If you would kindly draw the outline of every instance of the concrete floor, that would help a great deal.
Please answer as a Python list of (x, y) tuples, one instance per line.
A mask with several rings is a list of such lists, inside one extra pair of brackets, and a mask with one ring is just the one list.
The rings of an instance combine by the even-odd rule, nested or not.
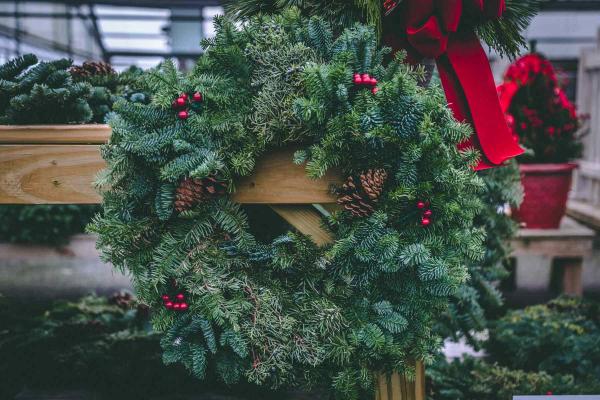
[(130, 289), (131, 285), (128, 277), (116, 271), (109, 265), (101, 261), (95, 246), (95, 237), (88, 235), (75, 235), (69, 245), (58, 248), (43, 246), (21, 245), (0, 243), (0, 294), (10, 297), (20, 298), (24, 297), (37, 299), (70, 298), (76, 297), (94, 292), (100, 294), (108, 294), (124, 289)]

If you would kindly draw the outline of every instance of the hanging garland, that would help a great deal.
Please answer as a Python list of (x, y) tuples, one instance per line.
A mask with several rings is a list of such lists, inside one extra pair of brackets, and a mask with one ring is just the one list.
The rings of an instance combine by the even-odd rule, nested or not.
[[(374, 29), (358, 25), (335, 37), (329, 25), (320, 18), (303, 19), (294, 8), (278, 16), (253, 19), (241, 27), (224, 18), (215, 19), (216, 37), (203, 43), (205, 51), (192, 72), (184, 76), (168, 61), (146, 75), (145, 83), (153, 98), (149, 105), (119, 101), (110, 122), (114, 134), (102, 153), (109, 167), (98, 183), (103, 189), (104, 212), (91, 227), (107, 261), (131, 274), (139, 299), (153, 308), (153, 327), (163, 333), (164, 361), (184, 363), (199, 379), (212, 373), (229, 385), (242, 380), (275, 388), (295, 386), (330, 385), (338, 397), (351, 400), (373, 390), (374, 375), (381, 371), (410, 372), (413, 359), (429, 359), (441, 341), (432, 331), (436, 320), (468, 277), (465, 265), (482, 258), (484, 233), (472, 224), (482, 207), (479, 197), (483, 184), (473, 171), (480, 155), (472, 149), (458, 150), (456, 145), (471, 136), (471, 128), (454, 120), (440, 88), (419, 88), (420, 70), (406, 67), (400, 54), (384, 66), (383, 60), (390, 49), (378, 48)], [(334, 235), (334, 244), (318, 247), (309, 238), (293, 230), (269, 241), (260, 240), (243, 209), (230, 199), (237, 178), (251, 174), (259, 157), (291, 142), (301, 148), (290, 162), (305, 163), (308, 176), (318, 179), (335, 166), (349, 178), (337, 191), (342, 209), (324, 220)]]

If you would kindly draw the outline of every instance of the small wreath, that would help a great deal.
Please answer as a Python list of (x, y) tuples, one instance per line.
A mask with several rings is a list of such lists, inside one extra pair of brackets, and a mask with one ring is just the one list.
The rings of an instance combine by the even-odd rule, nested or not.
[[(466, 264), (481, 259), (483, 234), (472, 222), (482, 206), (478, 196), (484, 184), (471, 169), (478, 157), (476, 150), (458, 150), (456, 145), (471, 136), (471, 127), (454, 120), (440, 89), (418, 87), (421, 71), (402, 64), (402, 54), (390, 59), (389, 49), (378, 48), (373, 28), (357, 25), (334, 38), (331, 28), (320, 18), (303, 19), (294, 9), (279, 16), (256, 18), (240, 27), (225, 18), (216, 18), (216, 38), (203, 42), (205, 52), (191, 73), (183, 75), (168, 61), (146, 75), (145, 83), (153, 101), (148, 105), (120, 101), (110, 121), (114, 134), (102, 153), (109, 167), (99, 181), (104, 197), (104, 212), (91, 227), (107, 260), (131, 274), (139, 299), (152, 307), (154, 328), (163, 332), (164, 362), (182, 362), (200, 379), (210, 372), (228, 384), (244, 380), (274, 388), (296, 386), (329, 385), (343, 398), (353, 398), (373, 389), (374, 375), (382, 371), (410, 372), (411, 360), (429, 358), (441, 341), (432, 331), (433, 323), (468, 277)], [(237, 178), (251, 174), (258, 159), (290, 143), (301, 148), (290, 161), (306, 165), (306, 174), (315, 179), (336, 168), (349, 177), (337, 190), (341, 209), (323, 219), (335, 241), (319, 248), (310, 238), (292, 230), (272, 240), (265, 240), (248, 221), (246, 210), (231, 200)]]

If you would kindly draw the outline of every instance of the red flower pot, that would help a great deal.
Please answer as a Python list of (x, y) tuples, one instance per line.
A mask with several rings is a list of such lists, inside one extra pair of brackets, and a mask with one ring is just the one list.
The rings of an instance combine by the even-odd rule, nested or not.
[(573, 169), (577, 168), (577, 164), (571, 163), (563, 163), (559, 164), (520, 164), (520, 168), (522, 183), (524, 190), (524, 201), (516, 213), (516, 217), (525, 224), (526, 228), (554, 229), (559, 227), (560, 222), (566, 211), (566, 204), (571, 185)]

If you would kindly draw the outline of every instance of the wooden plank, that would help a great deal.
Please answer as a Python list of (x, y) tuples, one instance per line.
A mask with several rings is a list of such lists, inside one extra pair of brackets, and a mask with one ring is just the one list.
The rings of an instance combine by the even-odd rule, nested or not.
[(556, 261), (561, 266), (563, 274), (563, 293), (571, 296), (582, 297), (583, 295), (582, 275), (583, 267), (583, 260), (580, 258), (572, 258), (570, 259), (561, 259)]
[(27, 204), (57, 204), (61, 203), (84, 204), (92, 204), (100, 202), (100, 197), (92, 187), (92, 183), (97, 172), (104, 167), (104, 162), (98, 153), (98, 146), (92, 145), (2, 145), (0, 149), (0, 203)]
[(390, 397), (395, 400), (399, 400), (403, 399), (402, 394), (402, 377), (396, 372), (391, 375), (391, 386), (390, 391), (391, 393)]
[(555, 238), (560, 239), (567, 238), (571, 238), (575, 239), (580, 238), (592, 238), (596, 235), (594, 231), (578, 223), (571, 218), (565, 217), (562, 221), (560, 227), (556, 229), (520, 229), (516, 237), (519, 239), (526, 239), (530, 240), (535, 239), (551, 239)]
[(425, 367), (423, 361), (417, 361), (416, 366), (415, 394), (415, 400), (425, 400), (426, 396), (426, 384)]
[(343, 184), (339, 171), (329, 171), (322, 179), (314, 180), (307, 177), (304, 166), (292, 164), (294, 149), (283, 149), (260, 158), (256, 166), (256, 172), (252, 175), (236, 183), (236, 194), (234, 198), (236, 202), (252, 204), (295, 204), (336, 203), (336, 198), (332, 193), (332, 187)]
[(388, 390), (388, 376), (385, 374), (381, 374), (378, 378), (378, 387), (376, 397), (379, 400), (402, 400), (402, 398), (395, 399), (391, 398), (390, 398)]
[[(0, 204), (94, 204), (100, 202), (100, 197), (93, 187), (93, 183), (100, 170), (104, 168), (105, 164), (100, 155), (98, 145), (59, 145), (40, 144), (36, 145), (0, 145)], [(337, 200), (331, 191), (331, 186), (341, 184), (341, 177), (333, 171), (322, 179), (312, 180), (307, 177), (304, 167), (292, 164), (293, 150), (287, 149), (265, 155), (257, 164), (254, 174), (236, 183), (236, 193), (232, 196), (235, 202), (250, 204), (294, 204), (333, 203)]]
[(536, 255), (554, 257), (584, 257), (590, 255), (592, 251), (592, 239), (564, 239), (557, 238), (553, 239), (533, 240), (512, 240), (513, 256), (532, 255)]
[(512, 240), (513, 256), (527, 255), (539, 255), (555, 257), (584, 257), (591, 254), (595, 232), (592, 230), (578, 223), (569, 217), (564, 217), (559, 229), (521, 229), (518, 233), (516, 238)]
[(100, 124), (90, 124), (87, 125), (0, 125), (0, 144), (104, 144), (110, 139), (111, 130), (108, 125)]
[(312, 205), (269, 205), (273, 210), (299, 231), (304, 234), (311, 237), (314, 242), (320, 246), (332, 242), (333, 238), (330, 232), (325, 229), (321, 223), (322, 216)]
[(567, 213), (569, 216), (584, 224), (593, 228), (600, 231), (600, 207), (596, 206), (587, 202), (575, 200), (571, 200), (568, 204)]

